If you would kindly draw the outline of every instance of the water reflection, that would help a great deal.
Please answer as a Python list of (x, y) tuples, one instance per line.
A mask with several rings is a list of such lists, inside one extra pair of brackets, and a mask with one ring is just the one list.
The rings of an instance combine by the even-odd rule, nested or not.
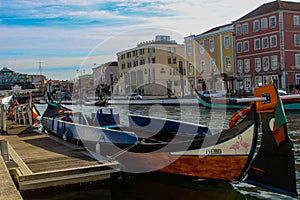
[(195, 181), (196, 180), (185, 179), (182, 177), (180, 177), (156, 173), (150, 173), (148, 174), (138, 174), (131, 176), (131, 180), (126, 183), (121, 183), (117, 184), (112, 187), (112, 199), (116, 199), (149, 200), (160, 199), (164, 200), (173, 199), (179, 200), (194, 199), (212, 199), (217, 200), (250, 199), (252, 198), (245, 198), (245, 196), (233, 189), (233, 186), (228, 183)]

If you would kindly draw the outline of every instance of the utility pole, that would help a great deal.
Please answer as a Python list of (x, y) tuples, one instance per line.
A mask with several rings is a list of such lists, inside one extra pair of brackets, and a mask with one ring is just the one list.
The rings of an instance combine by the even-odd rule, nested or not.
[(40, 79), (41, 83), (40, 84), (40, 90), (43, 90), (43, 84), (42, 71), (42, 61), (37, 62), (39, 63), (39, 67)]

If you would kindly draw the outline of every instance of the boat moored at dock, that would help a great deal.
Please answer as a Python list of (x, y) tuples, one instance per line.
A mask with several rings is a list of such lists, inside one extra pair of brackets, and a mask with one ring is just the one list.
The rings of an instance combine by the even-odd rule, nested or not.
[[(292, 149), (293, 145), (287, 134), (286, 122), (281, 100), (278, 95), (274, 84), (255, 89), (255, 98), (267, 97), (264, 100), (253, 102), (246, 117), (229, 129), (213, 134), (207, 126), (168, 119), (128, 114), (129, 125), (125, 126), (119, 124), (119, 115), (114, 114), (112, 110), (108, 113), (104, 113), (103, 109), (99, 109), (92, 124), (84, 124), (76, 120), (76, 115), (57, 106), (56, 111), (50, 103), (42, 119), (43, 126), (48, 132), (64, 135), (68, 139), (75, 139), (81, 142), (89, 150), (107, 158), (119, 161), (124, 171), (132, 173), (141, 173), (155, 171), (204, 179), (230, 181), (243, 181), (270, 189), (274, 191), (292, 196), (297, 196), (295, 178), (295, 163)], [(260, 122), (262, 126), (262, 138), (259, 150), (255, 153), (258, 143), (258, 129)], [(46, 113), (57, 113), (51, 116)]]

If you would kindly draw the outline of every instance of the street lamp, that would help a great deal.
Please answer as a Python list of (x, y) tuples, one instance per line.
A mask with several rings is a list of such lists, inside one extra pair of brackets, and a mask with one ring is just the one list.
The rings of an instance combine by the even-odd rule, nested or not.
[(172, 88), (172, 82), (169, 78), (169, 80), (167, 80), (167, 94), (168, 98), (171, 98)]
[(81, 77), (83, 72), (84, 74), (85, 72), (85, 70), (82, 71), (78, 69), (76, 71), (78, 75), (79, 90), (79, 95), (80, 105), (82, 102), (82, 91), (81, 86), (82, 88), (81, 78), (83, 77)]
[(111, 67), (110, 71), (110, 75), (111, 87), (111, 95), (113, 95), (113, 86), (114, 88), (113, 81), (113, 70)]
[(183, 98), (184, 94), (184, 90), (183, 77), (183, 70), (182, 61), (180, 58), (179, 63), (179, 71), (180, 77), (181, 91), (181, 95)]

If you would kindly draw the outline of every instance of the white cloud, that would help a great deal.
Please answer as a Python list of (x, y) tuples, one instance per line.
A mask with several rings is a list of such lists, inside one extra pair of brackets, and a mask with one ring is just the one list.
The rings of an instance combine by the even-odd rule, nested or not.
[[(211, 28), (221, 25), (229, 23), (241, 17), (264, 3), (271, 2), (268, 0), (255, 0), (251, 1), (247, 0), (201, 0), (197, 1), (193, 0), (187, 0), (183, 1), (179, 0), (149, 0), (145, 1), (133, 0), (109, 0), (111, 1), (93, 0), (84, 1), (80, 0), (24, 1), (13, 1), (9, 2), (12, 8), (25, 9), (30, 13), (32, 11), (32, 18), (53, 18), (61, 16), (65, 19), (72, 18), (72, 20), (51, 26), (3, 26), (3, 19), (0, 19), (0, 24), (1, 28), (0, 35), (0, 51), (13, 54), (7, 57), (1, 56), (0, 65), (9, 65), (16, 69), (31, 70), (37, 67), (37, 62), (41, 59), (44, 63), (45, 67), (50, 68), (64, 67), (71, 70), (68, 74), (49, 70), (45, 71), (46, 75), (50, 78), (60, 77), (64, 76), (68, 79), (73, 77), (74, 66), (84, 65), (89, 68), (93, 67), (93, 63), (104, 63), (116, 59), (116, 53), (131, 48), (135, 47), (138, 42), (152, 40), (158, 34), (164, 34), (171, 35), (178, 43), (182, 43), (184, 37), (191, 34), (199, 34)], [(99, 24), (76, 26), (71, 21), (77, 21), (89, 22), (94, 20)], [(100, 5), (108, 3), (117, 7), (110, 11), (107, 7), (102, 10)], [(41, 6), (50, 6), (46, 13), (34, 8)], [(121, 9), (126, 9), (134, 14), (123, 13)], [(24, 53), (25, 57), (17, 56), (18, 52)], [(64, 7), (65, 5), (68, 9), (55, 9)], [(143, 7), (140, 5), (148, 5)]]

